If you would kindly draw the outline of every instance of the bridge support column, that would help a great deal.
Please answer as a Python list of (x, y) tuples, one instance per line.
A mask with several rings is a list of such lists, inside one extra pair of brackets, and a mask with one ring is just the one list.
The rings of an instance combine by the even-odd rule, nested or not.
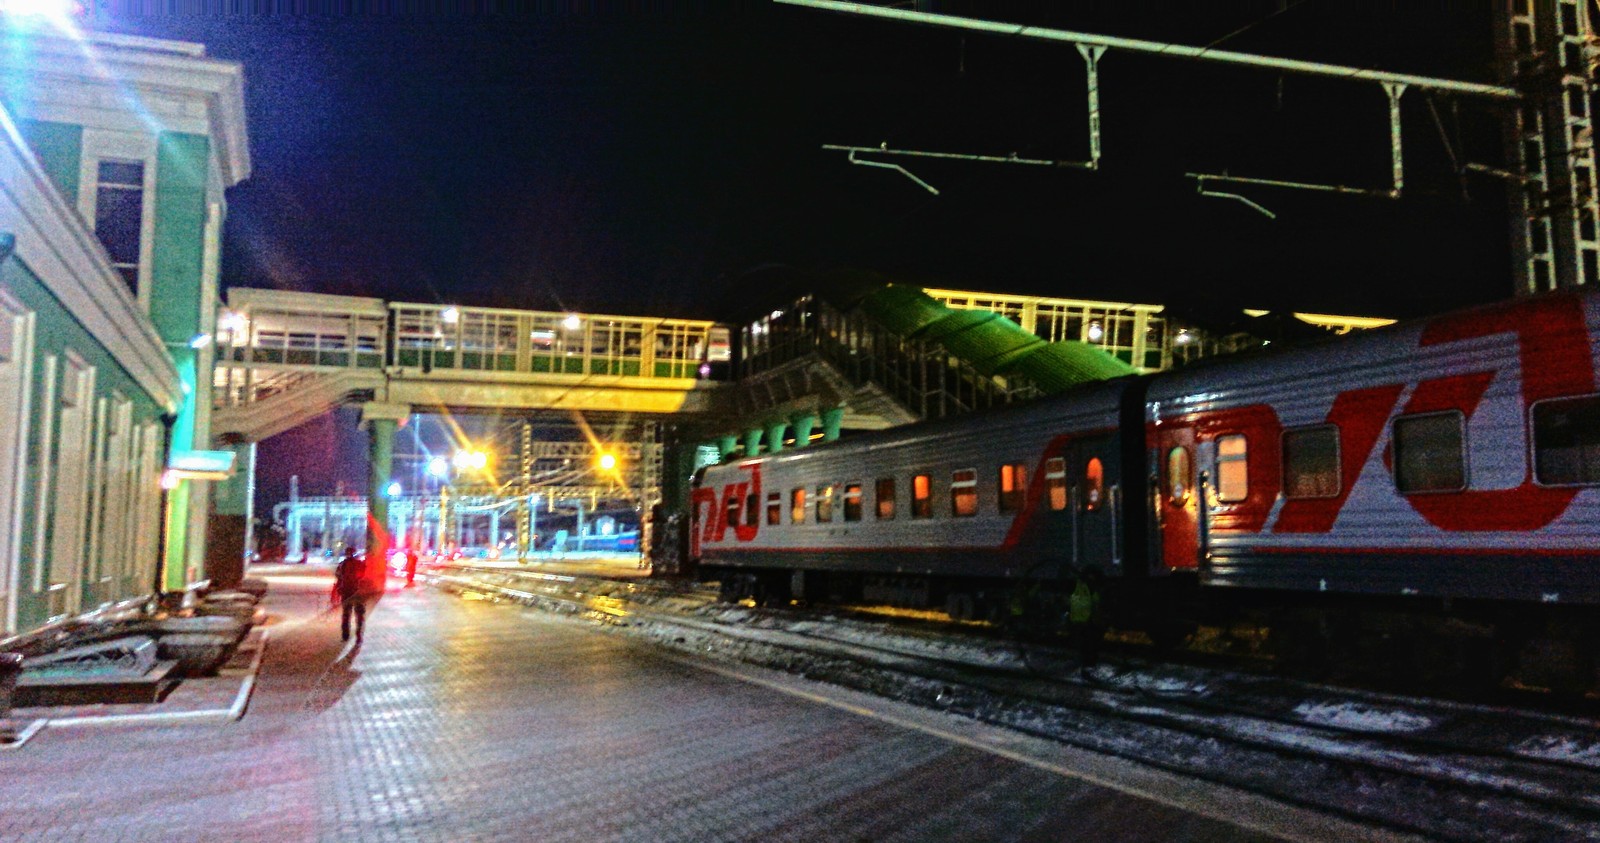
[(795, 447), (804, 447), (809, 444), (812, 432), (818, 422), (818, 416), (814, 413), (803, 413), (791, 417), (791, 422), (794, 427)]
[(362, 426), (367, 429), (369, 437), (369, 480), (367, 492), (366, 558), (368, 562), (365, 573), (369, 585), (374, 591), (382, 592), (387, 580), (387, 559), (394, 542), (389, 529), (389, 506), (388, 489), (391, 479), (394, 437), (400, 423), (409, 418), (411, 408), (407, 405), (369, 403), (362, 406)]
[(835, 441), (839, 438), (845, 407), (836, 407), (822, 411), (821, 418), (823, 429), (823, 442)]
[(767, 425), (766, 430), (767, 452), (773, 454), (783, 451), (784, 441), (784, 436), (789, 424), (785, 421), (778, 421)]
[(254, 442), (224, 445), (235, 453), (234, 475), (214, 486), (212, 498), (212, 510), (208, 518), (204, 575), (214, 589), (233, 589), (239, 586), (243, 578), (246, 553), (252, 550), (252, 524), (256, 450)]
[(761, 443), (764, 431), (760, 428), (749, 429), (744, 432), (744, 456), (749, 457), (759, 456)]

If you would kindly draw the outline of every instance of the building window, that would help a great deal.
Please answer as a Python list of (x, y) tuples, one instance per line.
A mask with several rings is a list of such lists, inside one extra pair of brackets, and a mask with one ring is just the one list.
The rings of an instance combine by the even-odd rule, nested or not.
[(862, 517), (862, 486), (859, 482), (845, 485), (843, 499), (845, 521), (860, 521)]
[(1403, 493), (1460, 491), (1467, 486), (1464, 454), (1463, 417), (1459, 410), (1397, 418), (1393, 427), (1394, 463), (1396, 488)]
[(827, 523), (832, 521), (834, 497), (834, 486), (830, 484), (817, 486), (815, 503), (816, 519), (818, 523)]
[(1178, 445), (1169, 450), (1166, 461), (1166, 494), (1169, 502), (1175, 506), (1183, 506), (1188, 501), (1192, 488), (1191, 459), (1188, 449)]
[(1084, 478), (1083, 510), (1087, 512), (1097, 511), (1101, 506), (1104, 492), (1104, 475), (1103, 464), (1097, 456), (1089, 460), (1085, 467)]
[(138, 295), (138, 280), (143, 223), (144, 163), (136, 161), (104, 160), (99, 162), (95, 208), (95, 232), (110, 257), (113, 266), (123, 278), (130, 291)]
[(1536, 480), (1543, 485), (1587, 485), (1600, 483), (1600, 395), (1538, 402), (1533, 408), (1533, 431)]
[(978, 507), (977, 500), (977, 473), (975, 469), (965, 469), (952, 472), (951, 491), (952, 515), (956, 517), (971, 517), (976, 515)]
[(766, 508), (766, 523), (769, 525), (777, 525), (781, 523), (781, 493), (777, 492), (768, 493)]
[(1244, 501), (1248, 495), (1248, 445), (1246, 437), (1241, 434), (1232, 434), (1219, 437), (1216, 442), (1217, 499), (1222, 502), (1233, 503)]
[(911, 515), (915, 519), (927, 519), (933, 516), (931, 489), (931, 477), (927, 475), (915, 475), (912, 480), (913, 494)]
[(1051, 458), (1046, 461), (1045, 474), (1046, 495), (1051, 509), (1055, 511), (1065, 510), (1068, 502), (1065, 459), (1061, 458)]
[(999, 491), (998, 506), (1000, 512), (1016, 512), (1022, 509), (1025, 501), (1027, 478), (1027, 470), (1025, 464), (1002, 464), (999, 469)]
[(1331, 425), (1286, 431), (1283, 437), (1283, 487), (1286, 498), (1320, 498), (1337, 496), (1341, 490), (1341, 480), (1339, 470), (1339, 446), (1338, 427)]
[(875, 483), (876, 505), (876, 514), (878, 519), (883, 520), (893, 519), (895, 514), (895, 499), (896, 485), (895, 478), (879, 478)]
[(791, 523), (796, 524), (801, 524), (805, 522), (806, 502), (806, 490), (803, 488), (794, 488), (791, 492), (790, 500), (791, 508)]

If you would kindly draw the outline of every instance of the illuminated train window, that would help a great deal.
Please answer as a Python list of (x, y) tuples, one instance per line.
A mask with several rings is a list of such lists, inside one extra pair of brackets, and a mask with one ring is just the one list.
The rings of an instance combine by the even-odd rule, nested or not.
[(777, 492), (768, 493), (766, 505), (766, 523), (769, 525), (779, 525), (781, 522), (781, 493)]
[(1600, 484), (1600, 396), (1593, 395), (1584, 397), (1556, 399), (1538, 402), (1533, 407), (1533, 444), (1537, 481), (1544, 485), (1585, 485)]
[(1065, 462), (1064, 458), (1052, 458), (1046, 461), (1045, 475), (1046, 495), (1051, 509), (1057, 511), (1065, 510), (1068, 501)]
[(1104, 472), (1101, 460), (1096, 457), (1089, 460), (1085, 467), (1084, 484), (1083, 509), (1087, 511), (1096, 511), (1102, 506), (1104, 491)]
[(741, 507), (740, 501), (736, 498), (729, 498), (726, 503), (726, 510), (725, 514), (727, 526), (731, 527), (739, 524), (739, 519)]
[(1394, 476), (1397, 490), (1404, 493), (1461, 491), (1466, 487), (1466, 475), (1463, 428), (1464, 416), (1458, 410), (1396, 418), (1393, 424)]
[(1025, 464), (1001, 464), (999, 471), (999, 496), (998, 503), (1000, 512), (1018, 512), (1024, 507), (1027, 481), (1027, 470)]
[(818, 523), (826, 523), (832, 521), (834, 499), (834, 486), (830, 484), (817, 486), (815, 505), (816, 519)]
[(952, 515), (956, 517), (971, 517), (977, 514), (977, 473), (975, 469), (964, 469), (952, 472), (951, 491)]
[(806, 502), (806, 490), (803, 488), (794, 488), (791, 492), (790, 500), (791, 506), (791, 523), (796, 524), (801, 524), (805, 522)]
[(1241, 434), (1232, 434), (1218, 437), (1216, 441), (1216, 481), (1217, 499), (1222, 502), (1232, 503), (1244, 501), (1248, 495), (1248, 446), (1246, 437)]
[(744, 524), (749, 525), (754, 525), (759, 523), (759, 506), (760, 502), (757, 494), (748, 494), (745, 500), (745, 507)]
[(848, 522), (853, 521), (860, 521), (862, 517), (862, 485), (858, 483), (851, 483), (844, 486), (843, 500), (844, 520)]
[(893, 519), (895, 512), (895, 501), (896, 483), (893, 477), (877, 479), (875, 486), (876, 501), (876, 514), (878, 519), (883, 520)]
[(1341, 491), (1338, 427), (1331, 425), (1285, 431), (1283, 437), (1283, 489), (1286, 499), (1336, 497)]
[(917, 475), (912, 478), (912, 509), (911, 514), (914, 519), (925, 519), (933, 517), (931, 486), (931, 477), (927, 475)]

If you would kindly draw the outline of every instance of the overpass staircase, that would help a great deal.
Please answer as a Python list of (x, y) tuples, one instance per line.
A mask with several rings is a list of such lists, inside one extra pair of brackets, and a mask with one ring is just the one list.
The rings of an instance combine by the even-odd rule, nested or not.
[(215, 391), (211, 425), (213, 435), (219, 438), (247, 442), (260, 441), (292, 429), (346, 403), (371, 399), (384, 383), (383, 372), (371, 369), (337, 369), (329, 371), (278, 371), (239, 386), (222, 386)]

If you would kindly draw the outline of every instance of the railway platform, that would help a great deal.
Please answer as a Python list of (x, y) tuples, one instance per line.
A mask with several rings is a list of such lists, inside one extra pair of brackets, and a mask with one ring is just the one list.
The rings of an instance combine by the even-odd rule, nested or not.
[(328, 610), (329, 570), (298, 564), (257, 570), (269, 581), (267, 637), (246, 705), (237, 719), (110, 717), (57, 725), (47, 721), (24, 746), (0, 753), (0, 840), (457, 841), (1006, 840), (1191, 841), (1389, 839), (1384, 834), (1254, 797), (944, 715), (753, 668), (684, 659), (581, 620), (431, 590), (391, 588), (370, 613), (362, 646), (341, 643), (336, 612)]

